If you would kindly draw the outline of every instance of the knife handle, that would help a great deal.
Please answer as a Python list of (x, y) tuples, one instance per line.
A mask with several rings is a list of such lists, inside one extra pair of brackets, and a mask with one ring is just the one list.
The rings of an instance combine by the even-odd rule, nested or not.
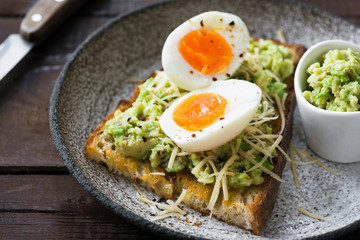
[(42, 40), (52, 33), (58, 25), (59, 25), (85, 1), (83, 0), (38, 0), (34, 5), (28, 12), (25, 17), (22, 21), (20, 27), (20, 34), (26, 39), (30, 41)]

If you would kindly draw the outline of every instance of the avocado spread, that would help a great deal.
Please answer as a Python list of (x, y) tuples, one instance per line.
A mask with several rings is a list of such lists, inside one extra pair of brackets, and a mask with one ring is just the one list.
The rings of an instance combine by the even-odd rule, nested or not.
[[(163, 71), (158, 71), (155, 77), (150, 78), (139, 86), (140, 93), (132, 107), (123, 112), (115, 111), (115, 117), (105, 123), (105, 131), (113, 136), (117, 148), (126, 155), (145, 161), (150, 161), (152, 167), (162, 166), (169, 172), (174, 172), (186, 169), (190, 170), (200, 183), (206, 184), (215, 183), (215, 173), (221, 170), (225, 163), (233, 154), (235, 148), (242, 152), (244, 156), (251, 156), (252, 160), (240, 156), (228, 169), (226, 174), (228, 186), (241, 190), (248, 186), (261, 184), (264, 180), (261, 168), (251, 169), (256, 162), (262, 161), (263, 167), (271, 171), (274, 167), (271, 163), (271, 158), (276, 155), (276, 151), (272, 149), (272, 156), (266, 158), (264, 153), (254, 148), (254, 144), (248, 139), (256, 139), (256, 133), (269, 136), (274, 133), (268, 122), (255, 122), (250, 123), (253, 127), (248, 136), (241, 134), (231, 141), (215, 149), (203, 152), (189, 153), (184, 152), (180, 149), (171, 168), (167, 168), (169, 160), (175, 145), (171, 139), (165, 135), (161, 129), (158, 120), (171, 102), (187, 92), (171, 83)], [(232, 77), (251, 81), (259, 85), (265, 94), (270, 97), (276, 94), (281, 98), (284, 94), (285, 84), (281, 81), (292, 74), (294, 66), (291, 60), (291, 51), (284, 47), (276, 45), (271, 41), (262, 41), (256, 42), (251, 39), (249, 50), (244, 56), (244, 63)], [(276, 118), (276, 112), (267, 98), (263, 97), (257, 111), (256, 116)], [(265, 139), (264, 143), (268, 141), (268, 150), (273, 142)], [(204, 158), (213, 160), (204, 162)]]
[(307, 80), (310, 88), (302, 93), (306, 99), (312, 104), (317, 107), (328, 110), (346, 112), (355, 111), (359, 111), (360, 107), (359, 97), (360, 99), (360, 53), (349, 49), (345, 50), (332, 50), (319, 58), (319, 61), (311, 65), (307, 70), (309, 76)]

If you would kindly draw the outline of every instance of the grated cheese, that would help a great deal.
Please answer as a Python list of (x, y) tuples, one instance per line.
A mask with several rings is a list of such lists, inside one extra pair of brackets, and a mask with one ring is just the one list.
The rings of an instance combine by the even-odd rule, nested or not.
[(276, 103), (280, 114), (281, 120), (281, 129), (279, 134), (283, 133), (283, 131), (285, 127), (285, 116), (284, 111), (282, 107), (282, 105), (279, 98), (277, 94), (274, 95), (275, 101)]
[(257, 145), (245, 138), (244, 137), (244, 141), (248, 143), (250, 145), (255, 149), (259, 151), (265, 155), (270, 156), (271, 154), (267, 149), (263, 148), (261, 148), (261, 147)]
[(297, 210), (301, 213), (309, 217), (320, 220), (324, 221), (328, 219), (325, 217), (323, 217), (319, 215), (314, 214), (306, 210), (295, 205), (296, 206), (294, 206), (296, 210)]
[(175, 146), (171, 154), (168, 164), (167, 168), (172, 168), (175, 161), (176, 156), (179, 148), (176, 146)]
[(223, 199), (226, 201), (228, 201), (229, 197), (228, 192), (227, 181), (227, 177), (226, 173), (225, 173), (222, 178), (222, 183), (223, 195)]
[[(246, 171), (247, 172), (249, 172), (255, 169), (260, 167), (261, 166), (262, 166), (265, 161), (269, 156), (265, 155), (261, 161), (253, 166), (253, 167)], [(277, 139), (269, 149), (269, 151), (270, 153), (274, 151), (276, 146), (281, 142), (282, 138), (282, 137), (280, 134)]]
[(183, 151), (178, 153), (177, 152), (177, 156), (185, 156), (190, 155), (190, 153)]
[(293, 163), (297, 165), (310, 165), (316, 163), (313, 161), (305, 162), (293, 161), (283, 149), (278, 145), (277, 148), (282, 154), (285, 158), (285, 159), (291, 163)]
[(259, 162), (253, 166), (253, 167), (246, 171), (244, 172), (250, 172), (257, 168), (258, 168), (263, 165), (264, 161), (265, 163), (265, 159), (266, 161), (268, 157), (269, 156), (265, 155), (260, 162)]
[(155, 100), (161, 104), (162, 104), (167, 107), (169, 106), (169, 104), (158, 97), (152, 92), (154, 91), (149, 91), (152, 96), (154, 99)]
[[(169, 103), (165, 101), (172, 98), (176, 98), (181, 96), (181, 94), (178, 87), (170, 81), (169, 80), (165, 72), (163, 71), (157, 71), (154, 80), (145, 90), (149, 91), (155, 101), (167, 107), (167, 106), (171, 105)], [(154, 93), (160, 92), (161, 89), (166, 89), (165, 96), (166, 97), (160, 98)], [(168, 84), (172, 87), (164, 87)]]
[(285, 36), (283, 31), (280, 29), (279, 28), (276, 32), (276, 33), (278, 40), (284, 43), (286, 42)]
[(205, 165), (205, 164), (211, 160), (215, 160), (216, 159), (212, 156), (209, 156), (203, 159), (193, 168), (191, 172), (194, 174), (200, 171), (201, 167)]
[(279, 117), (276, 116), (274, 117), (265, 117), (261, 118), (261, 120), (251, 122), (250, 125), (251, 126), (257, 126), (257, 127), (264, 123), (270, 121), (275, 120)]
[(300, 186), (299, 180), (298, 179), (298, 175), (296, 169), (296, 167), (294, 163), (295, 159), (295, 154), (294, 145), (291, 141), (290, 146), (290, 157), (292, 161), (291, 163), (291, 167), (295, 183), (296, 187), (299, 188)]
[(165, 176), (165, 173), (163, 172), (152, 172), (148, 175), (158, 175)]
[[(259, 169), (268, 174), (272, 177), (280, 182), (284, 182), (283, 181), (278, 175), (271, 171), (261, 165), (260, 164)], [(248, 160), (255, 165), (258, 163), (254, 158), (255, 157), (249, 154), (247, 153), (249, 152), (244, 152), (244, 151), (240, 149), (239, 152), (240, 155), (244, 156)]]
[(183, 216), (187, 214), (187, 212), (183, 210), (179, 207), (179, 205), (183, 200), (184, 199), (187, 192), (187, 190), (183, 189), (180, 195), (176, 201), (175, 202), (171, 200), (167, 200), (166, 203), (160, 203), (153, 201), (149, 200), (143, 192), (134, 184), (132, 185), (137, 189), (138, 193), (137, 192), (137, 197), (140, 201), (145, 203), (149, 205), (153, 211), (153, 212), (156, 216), (152, 217), (150, 221), (155, 221), (175, 216)]
[(276, 140), (269, 149), (269, 152), (272, 153), (275, 149), (278, 145), (279, 147), (280, 142), (282, 141), (283, 137), (282, 135), (278, 135), (277, 139)]
[(280, 136), (282, 135), (274, 134), (263, 134), (261, 135), (256, 136), (260, 139), (266, 139), (271, 140), (279, 137)]
[(261, 145), (263, 148), (266, 148), (266, 141), (261, 140), (260, 138), (251, 133), (248, 133), (249, 136), (248, 137), (249, 140), (257, 141), (257, 144)]
[(218, 174), (217, 168), (216, 167), (213, 161), (211, 160), (209, 160), (209, 163), (211, 166), (215, 175)]
[(296, 131), (298, 136), (299, 136), (299, 138), (302, 142), (304, 139), (304, 137), (299, 127), (296, 125), (295, 128)]
[[(296, 149), (296, 152), (300, 158), (304, 161), (306, 157), (305, 156), (303, 152), (299, 149)], [(314, 160), (313, 162), (315, 163)]]
[[(211, 197), (210, 198), (208, 209), (212, 212), (213, 209), (220, 193), (222, 179), (229, 166), (231, 166), (235, 160), (239, 158), (240, 157), (236, 154), (229, 158), (222, 169), (220, 170), (219, 174), (216, 178), (216, 181), (213, 188)], [(226, 199), (224, 195), (224, 200), (228, 200), (228, 198)], [(222, 191), (228, 191), (226, 190), (228, 189), (224, 190)], [(224, 187), (227, 188), (227, 185)]]
[(324, 164), (313, 157), (312, 157), (304, 148), (302, 152), (304, 153), (304, 154), (308, 159), (313, 161), (318, 165), (322, 167), (326, 170), (330, 172), (335, 175), (339, 175), (340, 174), (336, 172), (328, 167)]

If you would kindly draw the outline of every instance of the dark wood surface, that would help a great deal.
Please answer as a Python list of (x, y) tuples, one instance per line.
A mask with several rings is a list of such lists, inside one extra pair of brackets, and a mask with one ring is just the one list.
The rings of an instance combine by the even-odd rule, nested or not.
[[(110, 19), (118, 15), (159, 1), (160, 0), (93, 0), (88, 2), (68, 20), (47, 40), (41, 46), (32, 51), (17, 77), (10, 82), (0, 93), (0, 239), (155, 239), (156, 237), (123, 220), (97, 202), (68, 172), (53, 143), (49, 128), (49, 99), (55, 82), (64, 64), (78, 45), (93, 31)], [(0, 43), (10, 34), (17, 32), (22, 18), (36, 0), (0, 0)], [(360, 0), (303, 0), (301, 1), (329, 11), (360, 25)], [(358, 229), (338, 239), (358, 239), (360, 235), (360, 229)]]

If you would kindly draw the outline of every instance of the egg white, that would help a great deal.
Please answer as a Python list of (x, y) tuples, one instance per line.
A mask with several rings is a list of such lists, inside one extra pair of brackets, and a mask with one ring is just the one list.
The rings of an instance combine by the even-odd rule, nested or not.
[[(208, 87), (195, 90), (177, 99), (163, 114), (159, 120), (160, 125), (165, 134), (173, 140), (183, 151), (190, 152), (197, 152), (210, 150), (222, 145), (239, 135), (248, 124), (254, 116), (260, 103), (262, 93), (260, 88), (256, 85), (250, 82), (242, 80), (232, 80), (214, 82)], [(184, 100), (195, 94), (199, 94), (202, 93), (215, 93), (220, 95), (227, 100), (228, 104), (223, 120), (219, 120), (210, 126), (198, 131), (189, 131), (182, 128), (175, 123), (172, 117), (175, 107)]]
[[(191, 91), (192, 90), (207, 86), (215, 80), (226, 79), (234, 73), (243, 61), (243, 56), (249, 44), (249, 34), (245, 23), (237, 16), (232, 14), (215, 11), (211, 11), (209, 12), (205, 12), (194, 17), (185, 22), (175, 29), (168, 37), (163, 47), (162, 54), (162, 63), (164, 70), (169, 77), (170, 80), (183, 89)], [(208, 31), (214, 31), (220, 34), (228, 43), (232, 51), (232, 58), (228, 67), (224, 72), (212, 75), (205, 75), (193, 68), (182, 56), (178, 48), (179, 43), (184, 36), (190, 32), (199, 29), (204, 29)]]

